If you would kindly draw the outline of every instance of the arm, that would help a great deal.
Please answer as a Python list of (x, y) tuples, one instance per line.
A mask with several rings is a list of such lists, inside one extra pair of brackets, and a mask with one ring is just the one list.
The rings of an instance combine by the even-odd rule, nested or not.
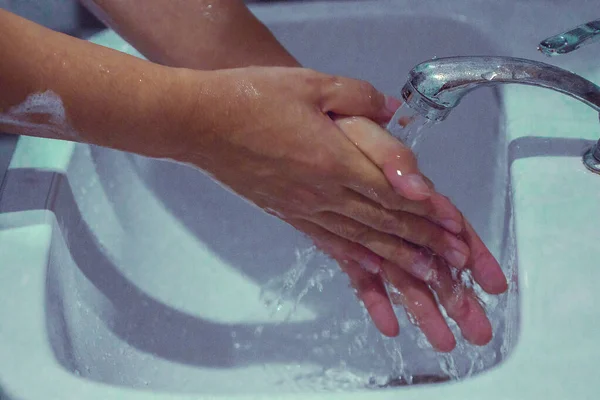
[(263, 24), (251, 13), (242, 0), (144, 0), (142, 7), (137, 0), (81, 0), (97, 17), (120, 34), (146, 57), (152, 61), (166, 65), (198, 69), (217, 69), (250, 66), (299, 66), (298, 62), (290, 55)]
[[(0, 130), (5, 132), (79, 141), (150, 155), (154, 154), (156, 148), (148, 144), (163, 143), (159, 153), (169, 154), (170, 139), (164, 128), (166, 120), (177, 121), (178, 110), (171, 105), (168, 98), (176, 82), (175, 76), (167, 68), (144, 61), (104, 47), (98, 46), (52, 31), (0, 9)], [(33, 109), (26, 109), (37, 98), (39, 105)], [(155, 95), (157, 91), (165, 94), (162, 98)], [(198, 72), (199, 78), (204, 73)]]

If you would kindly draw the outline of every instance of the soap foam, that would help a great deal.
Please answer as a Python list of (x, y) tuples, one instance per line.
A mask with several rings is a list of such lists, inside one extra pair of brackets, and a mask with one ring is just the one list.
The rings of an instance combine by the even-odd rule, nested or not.
[[(22, 133), (27, 135), (71, 139), (75, 138), (78, 136), (67, 121), (66, 113), (63, 102), (59, 96), (51, 90), (33, 94), (27, 97), (24, 102), (9, 109), (6, 113), (0, 114), (0, 124), (15, 126), (22, 128)], [(37, 115), (46, 116), (48, 120), (44, 123), (30, 122), (31, 115)]]

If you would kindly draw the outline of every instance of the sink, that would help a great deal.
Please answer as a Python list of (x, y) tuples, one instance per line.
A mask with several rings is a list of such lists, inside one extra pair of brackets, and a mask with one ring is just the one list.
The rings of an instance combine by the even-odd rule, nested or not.
[[(592, 215), (579, 198), (600, 199), (600, 179), (585, 171), (578, 153), (594, 136), (585, 111), (559, 95), (531, 88), (481, 89), (469, 95), (444, 123), (430, 127), (416, 149), (422, 170), (459, 206), (505, 269), (510, 281), (510, 293), (494, 298), (481, 294), (493, 321), (494, 340), (482, 349), (467, 344), (459, 337), (457, 349), (447, 356), (434, 353), (400, 309), (401, 337), (383, 339), (370, 324), (343, 274), (292, 228), (246, 203), (197, 170), (175, 163), (87, 145), (27, 137), (20, 138), (0, 194), (0, 251), (7, 261), (0, 270), (0, 289), (8, 301), (0, 302), (0, 360), (14, 360), (0, 363), (0, 398), (33, 400), (77, 397), (89, 399), (328, 398), (332, 390), (343, 399), (434, 398), (527, 398), (576, 393), (583, 399), (595, 391), (581, 384), (574, 388), (546, 382), (546, 376), (573, 377), (592, 386), (591, 355), (599, 352), (594, 339), (593, 307), (600, 299), (592, 287), (595, 241), (572, 230)], [(409, 70), (424, 59), (455, 55), (496, 55), (507, 51), (485, 27), (485, 19), (494, 18), (477, 0), (435, 8), (432, 2), (389, 1), (363, 2), (333, 2), (252, 5), (253, 11), (306, 67), (367, 80), (383, 91), (397, 97)], [(135, 50), (111, 30), (92, 37), (93, 42), (139, 56)], [(566, 325), (590, 333), (589, 339), (570, 342)], [(552, 119), (543, 113), (549, 105), (565, 108), (564, 116)], [(519, 18), (504, 10), (496, 15), (519, 27)], [(534, 2), (519, 16), (537, 10)], [(576, 266), (562, 266), (576, 257)]]

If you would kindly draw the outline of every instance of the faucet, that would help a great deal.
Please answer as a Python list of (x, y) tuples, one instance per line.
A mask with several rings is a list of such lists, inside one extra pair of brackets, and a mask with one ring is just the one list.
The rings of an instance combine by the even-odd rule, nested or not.
[[(493, 86), (506, 83), (525, 84), (554, 90), (581, 101), (600, 113), (600, 87), (587, 79), (563, 69), (545, 63), (524, 59), (508, 57), (452, 57), (435, 59), (419, 64), (410, 71), (408, 80), (402, 90), (402, 98), (408, 106), (426, 118), (435, 121), (443, 121), (453, 108), (457, 106), (462, 98), (471, 91), (483, 86)], [(600, 174), (600, 140), (586, 151), (583, 157), (584, 165), (592, 172)], [(571, 47), (559, 50), (563, 52), (574, 50), (578, 46), (570, 41)]]
[(552, 56), (569, 53), (583, 46), (600, 40), (600, 19), (598, 19), (576, 27), (563, 33), (549, 37), (541, 42), (538, 48), (542, 53), (548, 56)]

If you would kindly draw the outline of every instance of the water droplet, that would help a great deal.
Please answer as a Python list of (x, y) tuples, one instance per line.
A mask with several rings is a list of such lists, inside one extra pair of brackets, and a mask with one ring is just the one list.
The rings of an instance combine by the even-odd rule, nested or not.
[(484, 79), (490, 81), (494, 80), (499, 74), (495, 71), (491, 71), (483, 74), (480, 76)]
[(417, 326), (419, 325), (418, 321), (415, 316), (411, 313), (407, 311), (406, 313), (409, 320), (413, 325)]

